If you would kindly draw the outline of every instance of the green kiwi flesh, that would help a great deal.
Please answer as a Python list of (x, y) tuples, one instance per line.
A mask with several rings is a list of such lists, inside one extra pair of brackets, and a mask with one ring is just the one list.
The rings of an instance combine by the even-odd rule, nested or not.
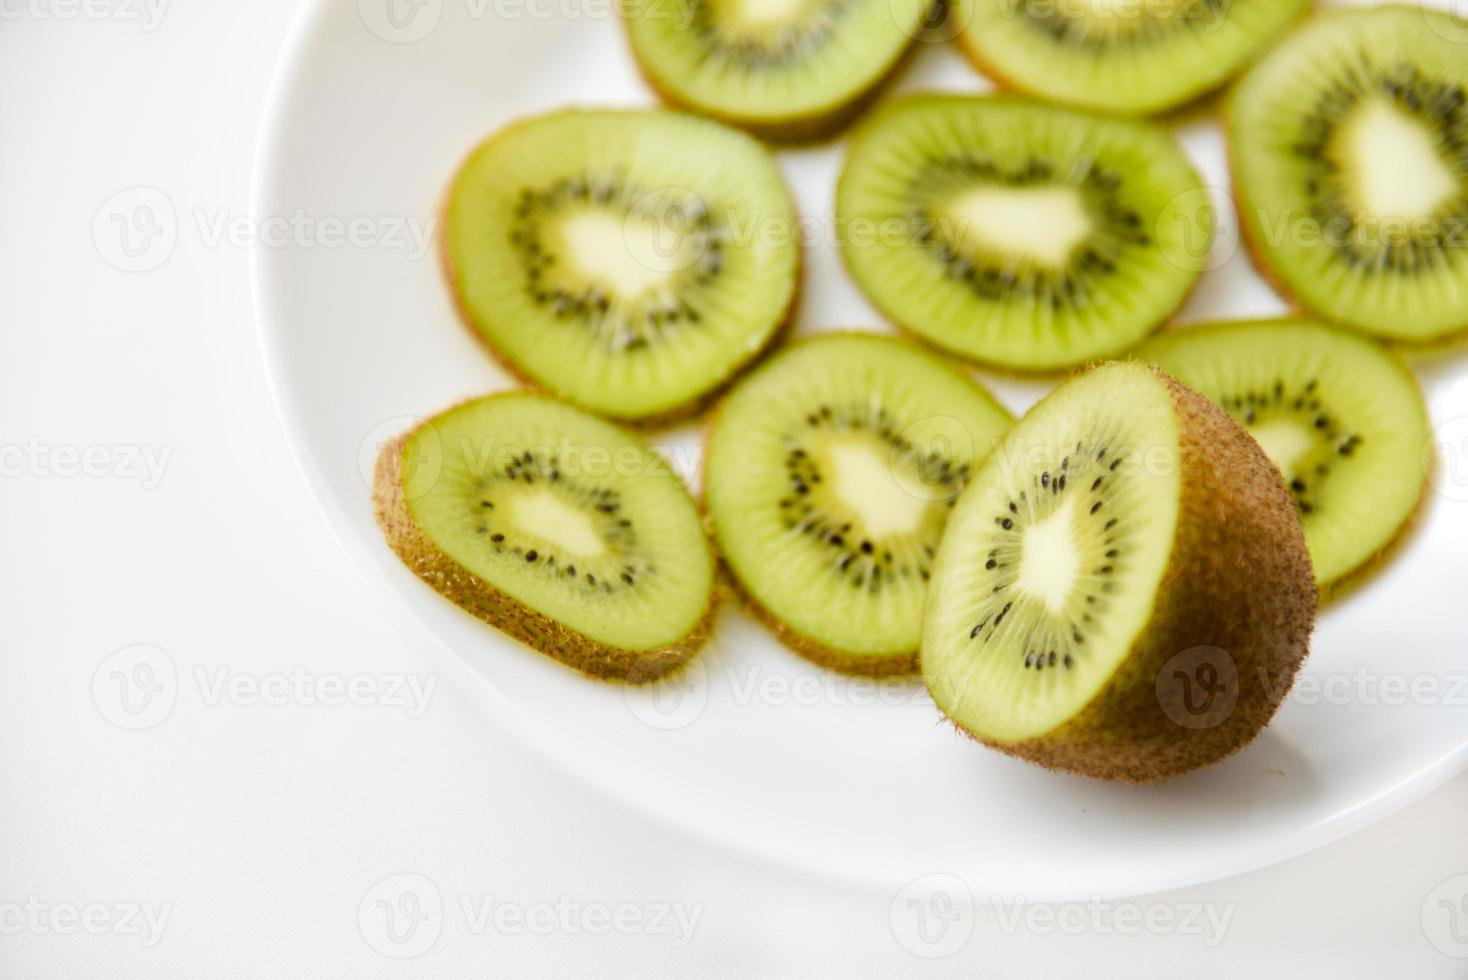
[(1311, 311), (1388, 339), (1425, 343), (1468, 328), (1468, 58), (1463, 55), (1468, 22), (1418, 7), (1386, 6), (1325, 14), (1274, 51), (1245, 77), (1233, 98), (1228, 129), (1240, 212), (1248, 239), (1267, 273)]
[(924, 594), (932, 560), (953, 501), (974, 467), (1012, 423), (1009, 414), (972, 380), (912, 343), (868, 334), (836, 334), (797, 343), (739, 382), (720, 408), (708, 441), (704, 472), (705, 504), (719, 549), (746, 596), (789, 645), (824, 665), (855, 672), (882, 674), (915, 670)]
[(903, 327), (961, 356), (1015, 370), (1052, 370), (1125, 351), (1155, 329), (1183, 303), (1204, 265), (1213, 229), (1213, 214), (1200, 180), (1169, 133), (1150, 124), (1014, 99), (928, 95), (905, 98), (874, 114), (856, 138), (838, 186), (837, 205), (844, 257), (856, 281), (876, 306)]
[[(1248, 434), (1215, 405), (1152, 368), (1130, 362), (1107, 364), (1063, 385), (1022, 418), (975, 475), (952, 515), (934, 566), (923, 627), (921, 670), (935, 702), (960, 728), (993, 747), (1051, 768), (1137, 783), (1160, 780), (1219, 760), (1250, 742), (1276, 711), (1305, 655), (1316, 607), (1316, 592), (1300, 524), (1278, 471)], [(1227, 699), (1200, 704), (1200, 722), (1178, 714), (1180, 692), (1163, 669), (1176, 657), (1204, 647), (1225, 652), (1210, 682), (1231, 684)]]
[(666, 99), (773, 139), (807, 139), (825, 135), (847, 120), (871, 90), (890, 73), (922, 29), (931, 0), (621, 0), (633, 53), (647, 78)]
[(1121, 113), (1155, 113), (1186, 103), (1221, 85), (1306, 8), (1309, 0), (1123, 0), (1109, 4), (1086, 0), (956, 0), (954, 17), (962, 29), (958, 40), (967, 54), (983, 69), (1018, 89), (1065, 103)]
[(584, 412), (542, 396), (516, 392), (469, 401), (432, 418), (384, 448), (377, 465), (374, 487), (377, 519), (398, 556), (429, 585), (471, 613), (550, 656), (592, 675), (649, 680), (683, 664), (707, 638), (714, 607), (715, 564), (694, 502), (664, 461), (636, 438)]
[(1299, 511), (1319, 587), (1325, 589), (1378, 556), (1400, 534), (1418, 505), (1427, 479), (1420, 459), (1431, 434), (1427, 411), (1412, 374), (1401, 361), (1371, 341), (1316, 322), (1301, 319), (1207, 325), (1166, 332), (1142, 347), (1138, 353), (1226, 410), (1252, 434), (1283, 473)]
[(754, 139), (710, 121), (667, 111), (569, 111), (524, 120), (497, 133), (473, 152), (454, 179), (445, 210), (444, 246), (448, 271), (461, 312), (494, 352), (530, 381), (597, 413), (628, 420), (654, 420), (690, 409), (766, 346), (786, 319), (797, 288), (799, 255), (793, 207), (774, 160)]

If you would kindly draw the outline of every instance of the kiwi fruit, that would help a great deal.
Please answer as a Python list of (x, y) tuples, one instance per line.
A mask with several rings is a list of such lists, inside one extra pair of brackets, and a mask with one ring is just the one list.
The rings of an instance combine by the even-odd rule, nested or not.
[(919, 95), (892, 103), (868, 120), (854, 142), (838, 185), (837, 208), (844, 257), (855, 280), (875, 305), (899, 325), (955, 353), (987, 364), (1022, 371), (1052, 370), (1125, 351), (1155, 329), (1183, 303), (1203, 268), (1213, 231), (1213, 213), (1200, 179), (1170, 135), (1149, 123), (1045, 105), (1018, 98)]
[(1468, 329), (1468, 62), (1462, 42), (1468, 35), (1468, 23), (1436, 11), (1396, 5), (1324, 14), (1270, 54), (1241, 81), (1230, 105), (1228, 131), (1241, 222), (1257, 262), (1279, 287), (1316, 314), (1385, 338), (1423, 344)]
[(515, 391), (467, 402), (431, 418), (384, 447), (375, 468), (374, 491), (377, 520), (399, 558), (430, 586), (472, 614), (530, 646), (591, 676), (651, 680), (684, 664), (708, 637), (715, 607), (715, 563), (695, 504), (666, 463), (636, 438), (595, 417), (541, 395)]
[(830, 134), (855, 115), (883, 79), (893, 71), (934, 10), (932, 0), (620, 0), (632, 50), (646, 79), (666, 100), (776, 140), (811, 140)]
[(973, 469), (1013, 421), (1007, 412), (971, 379), (910, 342), (869, 334), (833, 334), (794, 344), (737, 384), (720, 407), (708, 438), (704, 475), (705, 506), (720, 552), (755, 612), (793, 648), (823, 665), (855, 673), (890, 674), (915, 670), (923, 601), (932, 561), (953, 502)]
[(1104, 4), (1092, 0), (955, 0), (954, 9), (962, 49), (982, 70), (1016, 89), (1065, 103), (1120, 113), (1151, 114), (1187, 103), (1222, 85), (1308, 6), (1308, 0), (1122, 0)]
[(693, 409), (771, 342), (793, 306), (799, 273), (799, 245), (792, 202), (771, 155), (750, 137), (713, 122), (669, 111), (565, 110), (510, 125), (477, 148), (458, 171), (446, 202), (442, 240), (449, 277), (463, 317), (498, 356), (526, 380), (599, 414), (647, 423), (664, 421)]
[(1158, 781), (1222, 759), (1251, 741), (1276, 712), (1305, 656), (1316, 610), (1316, 591), (1301, 526), (1280, 474), (1254, 440), (1220, 408), (1161, 372), (1138, 362), (1112, 362), (1062, 385), (1021, 419), (974, 476), (952, 515), (934, 565), (923, 627), (921, 660), (924, 679), (937, 705), (961, 730), (1002, 751), (1053, 769), (1136, 784)]
[(1299, 512), (1319, 588), (1324, 592), (1383, 552), (1402, 531), (1419, 504), (1427, 480), (1420, 456), (1430, 437), (1430, 422), (1420, 391), (1405, 364), (1369, 340), (1314, 321), (1293, 319), (1204, 325), (1166, 332), (1142, 347), (1138, 353), (1223, 408), (1252, 435), (1283, 473)]

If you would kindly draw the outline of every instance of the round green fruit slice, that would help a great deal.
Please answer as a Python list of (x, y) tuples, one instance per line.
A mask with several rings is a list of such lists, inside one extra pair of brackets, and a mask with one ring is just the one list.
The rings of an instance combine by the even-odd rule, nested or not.
[(666, 99), (773, 139), (808, 139), (826, 135), (848, 120), (896, 65), (921, 30), (932, 5), (929, 0), (621, 0), (633, 52), (646, 78)]
[(771, 156), (750, 137), (707, 120), (665, 111), (563, 111), (511, 125), (474, 150), (453, 182), (445, 212), (444, 248), (452, 285), (463, 315), (496, 354), (530, 381), (600, 414), (631, 420), (659, 420), (688, 411), (769, 344), (786, 319), (798, 287), (799, 249), (791, 200)]
[(1247, 239), (1265, 272), (1305, 307), (1330, 319), (1390, 339), (1424, 343), (1468, 328), (1468, 58), (1463, 54), (1468, 22), (1416, 7), (1386, 6), (1327, 14), (1273, 52), (1243, 79), (1231, 103), (1229, 130), (1238, 205)]
[(987, 73), (1019, 89), (1065, 103), (1123, 113), (1154, 113), (1186, 103), (1220, 86), (1306, 8), (1309, 0), (1121, 0), (1105, 4), (1090, 0), (956, 0), (954, 17), (963, 28), (958, 38), (964, 51)]
[(1371, 341), (1305, 319), (1210, 325), (1171, 331), (1152, 340), (1137, 352), (1223, 408), (1251, 433), (1281, 470), (1293, 493), (1320, 588), (1325, 590), (1382, 553), (1402, 531), (1420, 502), (1427, 478), (1420, 457), (1431, 436), (1428, 415), (1415, 381), (1405, 365)]
[(974, 467), (1011, 423), (1010, 415), (969, 378), (913, 344), (873, 335), (839, 334), (803, 342), (780, 354), (734, 388), (720, 409), (708, 442), (704, 477), (706, 506), (720, 551), (754, 609), (791, 647), (822, 664), (851, 672), (886, 674), (915, 670), (923, 601), (932, 561), (953, 501)]
[(1149, 366), (1107, 364), (1060, 387), (1022, 419), (975, 475), (951, 518), (934, 567), (923, 628), (922, 670), (936, 704), (963, 730), (1005, 752), (1058, 770), (1137, 783), (1160, 780), (1217, 761), (1249, 743), (1274, 714), (1305, 656), (1316, 607), (1316, 591), (1301, 527), (1279, 473), (1249, 434), (1212, 403)]
[(651, 680), (685, 663), (708, 638), (714, 610), (715, 564), (695, 504), (666, 463), (639, 440), (601, 420), (543, 396), (511, 392), (465, 403), (430, 419), (385, 447), (376, 466), (374, 489), (377, 518), (391, 546), (407, 566), (433, 588), (475, 616), (548, 655), (593, 676)]
[(905, 328), (965, 357), (1016, 370), (1050, 370), (1121, 352), (1151, 332), (1182, 304), (1205, 264), (1213, 230), (1213, 215), (1205, 190), (1175, 141), (1163, 130), (1144, 122), (1113, 118), (1009, 98), (917, 96), (895, 103), (869, 120), (854, 143), (836, 197), (844, 256), (857, 283), (883, 312)]

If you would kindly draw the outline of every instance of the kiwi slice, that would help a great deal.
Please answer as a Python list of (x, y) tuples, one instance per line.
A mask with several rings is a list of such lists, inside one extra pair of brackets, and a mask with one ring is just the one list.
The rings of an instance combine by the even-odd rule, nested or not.
[(647, 681), (682, 665), (708, 638), (714, 610), (715, 563), (693, 501), (666, 463), (638, 440), (606, 422), (543, 396), (515, 391), (467, 402), (432, 418), (385, 447), (377, 462), (374, 486), (377, 519), (393, 549), (412, 571), (465, 610), (525, 643), (589, 675)]
[(501, 130), (471, 154), (452, 184), (445, 211), (444, 250), (453, 288), (464, 316), (495, 353), (530, 381), (593, 411), (621, 419), (655, 421), (688, 411), (770, 343), (792, 307), (798, 280), (799, 253), (792, 202), (772, 157), (750, 137), (707, 120), (665, 111), (569, 111), (536, 117)]
[(923, 600), (932, 560), (954, 499), (973, 469), (1012, 422), (1010, 415), (972, 380), (911, 343), (868, 334), (836, 334), (800, 343), (781, 353), (734, 388), (721, 407), (709, 438), (705, 460), (705, 503), (720, 551), (756, 612), (793, 648), (821, 664), (852, 672), (886, 674), (915, 670)]
[(1108, 3), (1095, 0), (955, 0), (955, 18), (961, 29), (959, 44), (983, 71), (1021, 90), (1066, 103), (1124, 113), (1154, 113), (1186, 103), (1220, 86), (1309, 5), (1307, 0), (1123, 0)]
[(1300, 523), (1279, 473), (1253, 439), (1220, 408), (1155, 369), (1133, 362), (1106, 364), (1060, 387), (1021, 420), (974, 477), (951, 518), (934, 566), (923, 627), (922, 669), (937, 706), (964, 731), (1007, 753), (1059, 770), (1138, 783), (1160, 780), (1221, 759), (1248, 743), (1272, 717), (1307, 652), (1317, 595)]
[(1305, 307), (1328, 318), (1386, 338), (1424, 343), (1468, 328), (1468, 62), (1462, 41), (1468, 37), (1468, 22), (1418, 7), (1387, 6), (1326, 14), (1272, 53), (1243, 79), (1232, 102), (1228, 126), (1241, 222), (1261, 268)]
[(776, 140), (810, 139), (827, 135), (851, 118), (900, 60), (922, 28), (933, 5), (931, 0), (620, 0), (632, 50), (646, 78), (664, 98)]
[(1196, 281), (1212, 235), (1213, 215), (1199, 178), (1167, 132), (1150, 124), (1049, 106), (1020, 99), (924, 95), (897, 101), (871, 118), (855, 141), (838, 186), (837, 207), (845, 258), (854, 277), (875, 305), (902, 326), (958, 354), (994, 365), (1023, 370), (1051, 370), (1129, 349), (1180, 306)]
[(1380, 554), (1401, 532), (1421, 500), (1427, 477), (1419, 460), (1430, 435), (1429, 417), (1416, 383), (1406, 365), (1370, 341), (1306, 319), (1206, 325), (1164, 333), (1137, 352), (1222, 407), (1251, 433), (1284, 474), (1300, 514), (1318, 585), (1323, 591)]

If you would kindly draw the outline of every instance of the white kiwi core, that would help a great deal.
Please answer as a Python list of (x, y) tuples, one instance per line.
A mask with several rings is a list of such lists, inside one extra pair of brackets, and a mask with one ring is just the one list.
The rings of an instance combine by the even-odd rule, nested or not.
[(1314, 448), (1317, 440), (1312, 431), (1293, 419), (1278, 419), (1248, 427), (1249, 432), (1279, 469), (1286, 474), (1291, 473), (1297, 462)]
[(683, 244), (675, 230), (663, 227), (655, 220), (624, 219), (609, 211), (590, 209), (568, 215), (560, 227), (570, 263), (587, 279), (601, 285), (622, 300), (634, 300), (667, 286), (677, 271), (689, 264)]
[(1049, 268), (1059, 269), (1066, 265), (1075, 249), (1091, 235), (1094, 227), (1078, 189), (1058, 186), (1025, 188), (980, 188), (961, 194), (950, 206), (950, 216), (957, 225), (958, 239), (976, 251), (1012, 255)]
[(827, 450), (833, 470), (833, 489), (837, 497), (856, 514), (869, 535), (877, 538), (914, 532), (923, 523), (928, 503), (907, 490), (900, 482), (890, 460), (867, 440), (844, 439), (833, 441)]
[(570, 505), (547, 490), (516, 495), (511, 504), (511, 520), (522, 530), (551, 542), (557, 549), (585, 557), (594, 557), (604, 553), (607, 548), (588, 514)]
[(1443, 205), (1463, 192), (1454, 171), (1438, 152), (1436, 135), (1423, 122), (1382, 100), (1373, 100), (1362, 104), (1349, 123), (1342, 129), (1338, 160), (1351, 176), (1358, 205), (1373, 217), (1410, 220), (1430, 217)]
[(1077, 497), (1069, 497), (1052, 513), (1026, 531), (1023, 541), (1017, 584), (1018, 589), (1041, 600), (1052, 614), (1064, 611), (1080, 569), (1080, 555), (1074, 539), (1075, 525), (1074, 514)]

